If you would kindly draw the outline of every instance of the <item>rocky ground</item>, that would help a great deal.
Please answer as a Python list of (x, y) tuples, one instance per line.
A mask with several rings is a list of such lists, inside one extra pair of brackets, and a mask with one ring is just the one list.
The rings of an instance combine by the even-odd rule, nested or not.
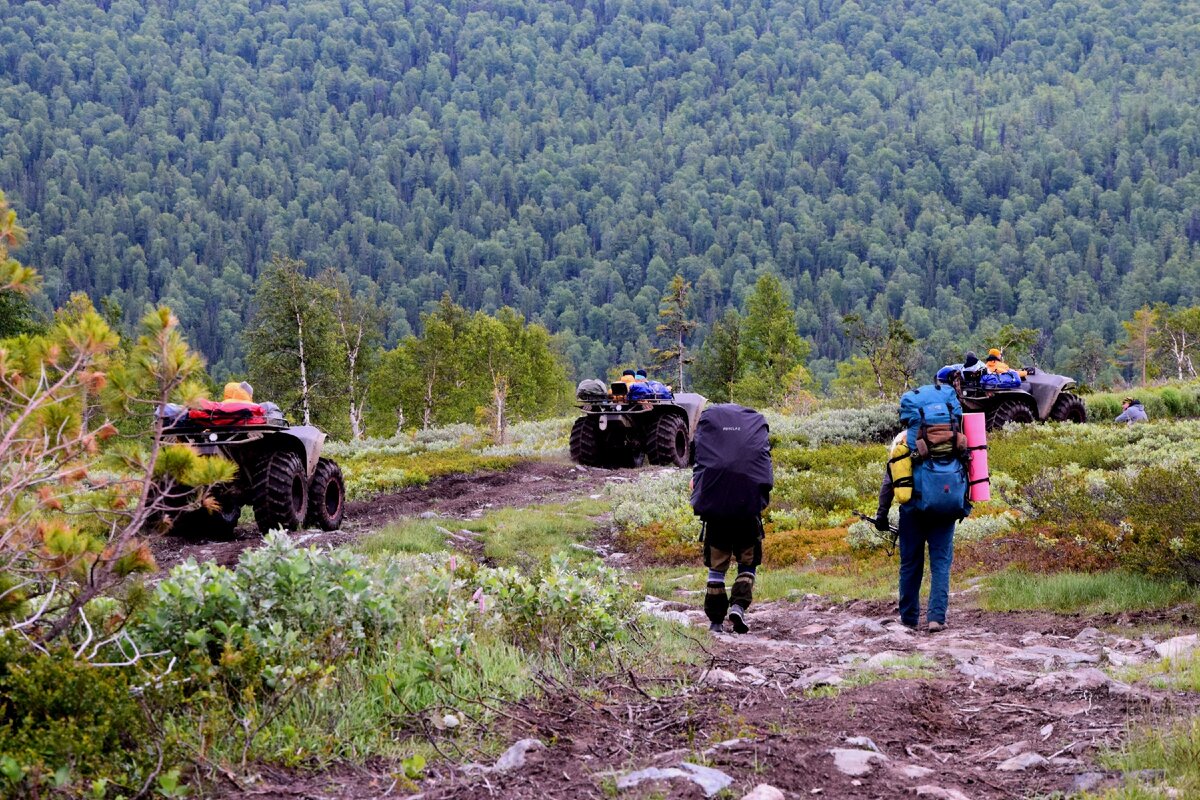
[[(707, 660), (682, 682), (677, 674), (627, 674), (584, 696), (546, 675), (542, 700), (503, 709), (497, 729), (514, 744), (496, 761), (432, 764), (416, 798), (705, 798), (870, 798), (925, 797), (946, 800), (1051, 796), (1116, 785), (1130, 777), (1104, 771), (1097, 763), (1103, 749), (1117, 744), (1133, 724), (1168, 720), (1197, 712), (1197, 696), (1118, 680), (1136, 667), (1198, 646), (1193, 621), (1181, 613), (1067, 616), (1044, 613), (990, 613), (973, 607), (974, 588), (953, 595), (949, 630), (942, 633), (912, 632), (899, 625), (890, 603), (861, 601), (835, 606), (818, 596), (754, 606), (749, 635), (710, 635), (690, 579), (683, 579), (674, 597), (645, 599), (647, 612), (691, 625)], [(350, 506), (345, 529), (337, 534), (298, 534), (315, 543), (340, 544), (401, 516), (477, 517), (491, 508), (558, 502), (598, 493), (606, 483), (626, 475), (537, 461), (506, 472), (437, 479), (432, 484)], [(253, 794), (260, 797), (360, 798), (405, 796), (390, 765), (366, 765), (313, 776), (266, 773)], [(248, 529), (234, 542), (186, 542), (160, 561), (193, 556), (230, 562), (258, 536)], [(1148, 773), (1131, 777), (1151, 783), (1159, 777)]]
[[(1102, 771), (1095, 759), (1105, 747), (1117, 744), (1132, 722), (1171, 718), (1196, 712), (1196, 697), (1124, 683), (1111, 676), (1114, 670), (1164, 657), (1198, 645), (1194, 633), (1171, 639), (1138, 634), (1136, 627), (1098, 629), (1088, 619), (1039, 614), (1002, 614), (963, 609), (970, 597), (957, 597), (953, 626), (942, 634), (912, 633), (896, 623), (888, 604), (860, 602), (832, 607), (817, 597), (756, 606), (750, 635), (724, 634), (709, 638), (695, 605), (647, 598), (650, 612), (691, 622), (711, 658), (689, 687), (662, 698), (647, 697), (635, 681), (616, 689), (607, 701), (579, 706), (566, 697), (548, 703), (507, 756), (510, 763), (468, 768), (427, 788), (422, 798), (647, 797), (694, 798), (720, 796), (764, 798), (1024, 798), (1115, 786), (1128, 776)], [(1133, 777), (1153, 782), (1154, 774)]]

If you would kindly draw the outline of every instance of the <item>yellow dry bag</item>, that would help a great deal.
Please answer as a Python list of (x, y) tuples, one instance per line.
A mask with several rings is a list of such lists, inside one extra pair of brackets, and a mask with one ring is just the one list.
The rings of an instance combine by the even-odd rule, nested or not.
[(902, 432), (893, 440), (889, 453), (888, 469), (896, 502), (905, 504), (911, 501), (913, 488), (913, 461), (906, 440), (906, 433)]

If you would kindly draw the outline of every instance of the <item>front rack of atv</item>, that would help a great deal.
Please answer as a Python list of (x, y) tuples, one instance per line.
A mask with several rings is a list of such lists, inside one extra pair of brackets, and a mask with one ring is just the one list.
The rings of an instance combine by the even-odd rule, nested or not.
[(288, 430), (290, 426), (286, 423), (222, 426), (218, 427), (197, 425), (186, 422), (182, 424), (164, 426), (162, 437), (172, 442), (214, 446), (245, 443), (261, 439), (267, 433), (274, 433)]

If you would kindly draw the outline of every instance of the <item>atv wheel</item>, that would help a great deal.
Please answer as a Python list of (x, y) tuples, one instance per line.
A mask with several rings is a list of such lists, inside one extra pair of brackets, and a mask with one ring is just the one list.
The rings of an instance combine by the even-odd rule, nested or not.
[(986, 417), (987, 429), (994, 430), (1013, 423), (1025, 424), (1034, 422), (1035, 418), (1028, 406), (1018, 400), (1011, 399), (1001, 402), (991, 414)]
[(259, 461), (254, 474), (252, 500), (257, 525), (262, 535), (279, 528), (290, 531), (298, 530), (305, 520), (308, 501), (307, 482), (303, 464), (296, 454), (284, 451), (278, 451), (267, 454)]
[(648, 449), (650, 463), (657, 465), (672, 465), (678, 467), (687, 467), (689, 458), (689, 442), (686, 422), (673, 414), (667, 414), (657, 419)]
[(1086, 407), (1082, 399), (1074, 394), (1062, 393), (1056, 401), (1049, 415), (1050, 420), (1058, 422), (1085, 423), (1087, 419)]
[(342, 473), (336, 462), (325, 458), (320, 458), (308, 488), (308, 503), (307, 522), (326, 531), (339, 530), (345, 511), (345, 488)]
[(581, 416), (574, 422), (570, 436), (570, 455), (572, 460), (579, 464), (587, 466), (603, 466), (603, 459), (597, 429), (591, 418), (587, 416)]

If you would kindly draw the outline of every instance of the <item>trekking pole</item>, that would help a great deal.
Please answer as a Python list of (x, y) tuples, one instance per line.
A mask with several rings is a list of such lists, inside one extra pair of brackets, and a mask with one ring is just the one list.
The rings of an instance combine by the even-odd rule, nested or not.
[(883, 532), (878, 530), (877, 518), (869, 516), (859, 511), (853, 511), (854, 515), (875, 527), (875, 532), (879, 537), (883, 539), (887, 546), (886, 552), (888, 557), (894, 555), (898, 542), (899, 528), (888, 524), (889, 536), (885, 536)]

